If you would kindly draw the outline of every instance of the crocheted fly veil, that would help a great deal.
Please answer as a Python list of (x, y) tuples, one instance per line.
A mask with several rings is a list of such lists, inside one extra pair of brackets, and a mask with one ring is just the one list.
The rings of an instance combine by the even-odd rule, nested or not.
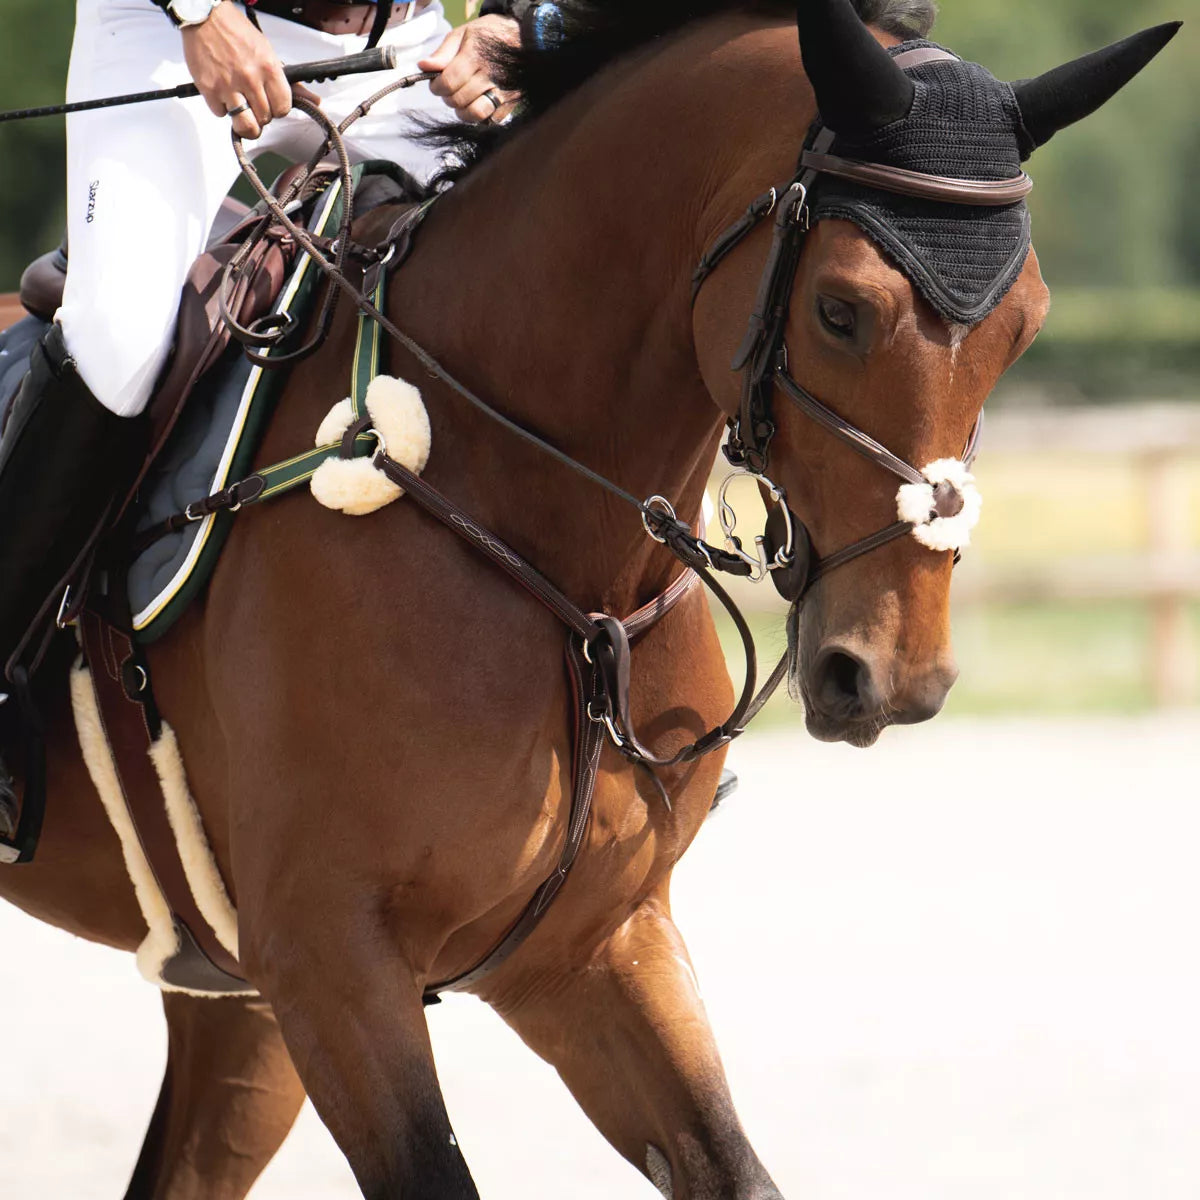
[[(852, 221), (910, 278), (927, 301), (946, 319), (969, 325), (983, 319), (998, 305), (1019, 275), (1030, 247), (1030, 218), (1024, 201), (1001, 207), (966, 206), (886, 193), (834, 177), (823, 177), (816, 183), (811, 219), (842, 218)], [(861, 140), (838, 136), (830, 152), (836, 155), (928, 174), (980, 181), (1008, 180), (1021, 174), (1021, 159), (1014, 130), (1021, 119), (1012, 88), (979, 65), (955, 59), (925, 63), (905, 71), (916, 87), (910, 114)], [(895, 52), (933, 45), (927, 42), (907, 42)]]
[[(1054, 133), (1098, 108), (1151, 60), (1176, 31), (1178, 24), (1159, 26), (1036, 78), (1012, 84), (996, 79), (985, 67), (953, 57), (917, 55), (903, 69), (893, 60), (913, 50), (942, 50), (931, 41), (913, 40), (885, 51), (858, 18), (848, 0), (801, 0), (797, 15), (805, 67), (821, 110), (809, 144), (823, 125), (837, 134), (829, 153), (838, 157), (926, 174), (970, 181), (1006, 181), (1020, 176), (1022, 162)], [(980, 321), (996, 308), (1019, 276), (1030, 247), (1030, 217), (1024, 200), (1001, 206), (975, 206), (904, 196), (823, 174), (813, 186), (809, 219), (841, 218), (853, 222), (901, 269), (931, 306), (947, 320), (970, 325)]]

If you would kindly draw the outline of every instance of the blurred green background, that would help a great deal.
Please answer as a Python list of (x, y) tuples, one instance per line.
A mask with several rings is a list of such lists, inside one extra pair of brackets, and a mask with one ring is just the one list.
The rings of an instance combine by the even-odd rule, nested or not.
[[(1050, 406), (1077, 406), (1085, 423), (1090, 412), (1122, 410), (1135, 430), (1149, 400), (1188, 406), (1200, 395), (1200, 0), (1146, 0), (1136, 5), (1110, 0), (944, 0), (934, 37), (1007, 79), (1030, 76), (1153, 23), (1180, 18), (1191, 22), (1157, 62), (1100, 113), (1056, 137), (1031, 163), (1035, 243), (1055, 301), (1047, 327), (1032, 350), (1003, 381), (991, 405), (1001, 417)], [(956, 612), (955, 629), (963, 675), (951, 702), (951, 712), (1131, 710), (1165, 702), (1151, 662), (1156, 652), (1162, 670), (1163, 602), (1116, 586), (1082, 599), (981, 589)], [(976, 548), (963, 572), (1001, 577), (1048, 571), (1072, 555), (1111, 556), (1113, 580), (1146, 578), (1159, 515), (1148, 496), (1162, 458), (1113, 453), (1069, 457), (1070, 486), (1060, 483), (1071, 444), (1011, 451), (996, 436), (986, 447), (979, 471), (987, 505)], [(57, 119), (0, 125), (0, 146), (8, 185), (0, 194), (0, 292), (13, 290), (27, 260), (57, 243), (63, 226), (62, 121)], [(3, 0), (5, 38), (0, 43), (0, 109), (60, 101), (72, 27), (71, 5), (40, 0)], [(1166, 574), (1179, 579), (1171, 654), (1187, 656), (1175, 702), (1200, 700), (1200, 584), (1200, 440), (1187, 440), (1172, 457), (1173, 502), (1187, 513)], [(764, 658), (782, 641), (778, 611), (760, 600)], [(462, 1), (446, 5), (453, 19), (462, 19)]]

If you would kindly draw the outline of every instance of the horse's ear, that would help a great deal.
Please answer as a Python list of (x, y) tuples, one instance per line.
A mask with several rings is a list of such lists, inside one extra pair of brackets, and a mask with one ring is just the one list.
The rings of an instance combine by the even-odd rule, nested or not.
[(1061, 66), (1035, 78), (1018, 81), (1012, 84), (1020, 110), (1024, 127), (1021, 139), (1022, 159), (1026, 158), (1058, 131), (1086, 117), (1103, 105), (1141, 71), (1177, 33), (1183, 22), (1173, 22), (1150, 28), (1105, 48)]
[(799, 38), (805, 70), (815, 92), (822, 121), (835, 132), (853, 140), (861, 140), (881, 128), (908, 115), (916, 92), (913, 84), (864, 25), (849, 0), (800, 0), (798, 7)]

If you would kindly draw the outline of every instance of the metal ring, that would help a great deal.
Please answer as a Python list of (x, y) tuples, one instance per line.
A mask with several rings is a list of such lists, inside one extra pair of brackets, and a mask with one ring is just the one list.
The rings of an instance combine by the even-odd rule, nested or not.
[(665, 497), (655, 494), (643, 503), (642, 522), (646, 532), (653, 540), (662, 544), (666, 542), (666, 537), (654, 532), (649, 523), (650, 511), (657, 505), (671, 521), (677, 522), (678, 518), (672, 505)]
[(504, 101), (499, 91), (495, 88), (491, 88), (481, 97), (490, 101), (493, 105), (493, 112), (492, 117), (503, 106)]
[(232, 118), (249, 111), (250, 107), (247, 102), (226, 110), (226, 116)]

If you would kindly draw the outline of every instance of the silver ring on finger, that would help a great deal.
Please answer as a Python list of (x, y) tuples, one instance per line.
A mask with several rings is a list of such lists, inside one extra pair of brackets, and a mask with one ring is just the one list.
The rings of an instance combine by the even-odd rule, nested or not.
[(493, 110), (488, 119), (491, 120), (504, 104), (504, 100), (500, 93), (495, 87), (485, 92), (482, 98), (490, 101), (493, 106)]
[(234, 118), (250, 110), (249, 104), (244, 102), (232, 108), (226, 110), (226, 117)]

